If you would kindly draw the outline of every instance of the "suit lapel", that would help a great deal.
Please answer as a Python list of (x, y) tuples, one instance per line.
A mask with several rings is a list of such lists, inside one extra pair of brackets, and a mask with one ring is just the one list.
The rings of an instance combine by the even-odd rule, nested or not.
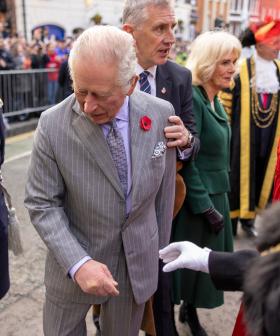
[(143, 173), (143, 167), (146, 163), (147, 160), (151, 159), (152, 154), (151, 149), (151, 143), (153, 142), (152, 135), (152, 131), (144, 131), (140, 126), (140, 118), (146, 115), (151, 118), (151, 116), (147, 109), (147, 103), (142, 93), (135, 92), (134, 94), (130, 96), (129, 107), (130, 119), (131, 141), (131, 154), (132, 176), (132, 211), (137, 204), (135, 204), (135, 199), (137, 198), (141, 182), (141, 176)]
[(75, 132), (87, 150), (89, 152), (104, 174), (112, 184), (121, 197), (124, 198), (123, 192), (120, 184), (118, 174), (114, 164), (111, 158), (110, 152), (107, 144), (101, 127), (92, 123), (81, 111), (77, 102), (76, 102), (73, 108), (76, 114), (76, 118), (74, 118), (72, 125)]
[(162, 99), (169, 101), (171, 100), (172, 81), (169, 76), (168, 69), (163, 65), (159, 65), (158, 67), (157, 65), (156, 78), (156, 96)]
[(219, 121), (226, 122), (228, 121), (227, 118), (226, 114), (222, 112), (220, 105), (218, 105), (218, 103), (217, 98), (214, 98), (215, 109), (217, 109), (217, 111), (213, 109), (209, 100), (205, 95), (206, 95), (206, 93), (202, 87), (194, 87), (194, 88), (197, 92), (207, 108), (210, 113)]
[(212, 115), (214, 115), (215, 118), (221, 122), (222, 120), (222, 122), (226, 122), (228, 121), (225, 113), (224, 116), (220, 107), (219, 107), (217, 103), (215, 103), (215, 109), (214, 111), (209, 101), (207, 103), (207, 107), (209, 111)]

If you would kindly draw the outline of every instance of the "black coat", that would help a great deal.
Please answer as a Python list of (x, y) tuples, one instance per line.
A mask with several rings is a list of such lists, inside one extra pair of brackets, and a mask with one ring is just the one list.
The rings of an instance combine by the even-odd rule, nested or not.
[[(0, 299), (6, 294), (9, 288), (10, 284), (9, 279), (8, 256), (8, 214), (7, 209), (2, 191), (0, 191)], [(0, 167), (4, 160), (4, 147), (5, 143), (4, 130), (4, 125), (3, 120), (2, 111), (0, 111)]]
[(169, 101), (173, 105), (176, 115), (180, 117), (186, 127), (192, 134), (195, 138), (195, 142), (193, 147), (192, 158), (199, 151), (200, 142), (197, 136), (196, 125), (193, 111), (192, 94), (192, 78), (191, 73), (188, 69), (181, 66), (171, 61), (168, 61), (164, 64), (157, 66), (156, 77), (156, 96), (163, 99)]
[(209, 257), (209, 272), (212, 280), (215, 286), (219, 290), (230, 291), (243, 290), (243, 284), (244, 278), (246, 271), (251, 263), (253, 259), (259, 256), (258, 252), (254, 250), (242, 250), (231, 253), (223, 252), (217, 252), (211, 251)]
[(72, 82), (70, 75), (68, 63), (68, 60), (65, 60), (61, 65), (59, 71), (58, 79), (59, 87), (58, 101), (62, 101), (63, 100), (73, 93)]

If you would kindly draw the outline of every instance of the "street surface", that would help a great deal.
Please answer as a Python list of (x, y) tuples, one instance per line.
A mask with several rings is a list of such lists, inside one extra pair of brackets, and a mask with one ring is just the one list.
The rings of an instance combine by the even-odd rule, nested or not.
[[(33, 133), (31, 132), (16, 137), (7, 139), (6, 150), (6, 161), (2, 168), (2, 172), (4, 177), (4, 182), (12, 197), (14, 206), (21, 224), (21, 235), (24, 247), (24, 254), (16, 257), (10, 252), (10, 262), (11, 288), (8, 294), (0, 302), (0, 336), (39, 336), (43, 335), (42, 328), (42, 309), (44, 298), (44, 287), (43, 283), (44, 263), (46, 249), (30, 222), (27, 212), (23, 205), (24, 193), (24, 189), (32, 145)], [(232, 331), (237, 312), (239, 308), (241, 293), (225, 293), (225, 304), (221, 307), (212, 310), (204, 309), (199, 309), (199, 314), (201, 321), (209, 336), (230, 336)], [(237, 240), (235, 242), (235, 248), (239, 249), (253, 246), (253, 243), (239, 233)], [(188, 328), (177, 321), (180, 336), (185, 336), (190, 335)], [(95, 333), (90, 314), (88, 314), (87, 322), (88, 328), (88, 335), (93, 336)], [(176, 307), (176, 320), (178, 315), (178, 307)]]

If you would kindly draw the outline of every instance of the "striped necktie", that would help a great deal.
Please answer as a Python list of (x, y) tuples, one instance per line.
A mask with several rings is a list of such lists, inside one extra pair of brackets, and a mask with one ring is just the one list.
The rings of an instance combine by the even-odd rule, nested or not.
[(120, 132), (117, 127), (116, 121), (114, 118), (113, 121), (109, 123), (111, 127), (108, 134), (106, 139), (110, 150), (113, 161), (117, 170), (118, 174), (124, 193), (125, 197), (127, 196), (128, 182), (128, 173), (127, 160), (124, 143), (122, 136)]
[(149, 73), (150, 75), (149, 71), (144, 71), (139, 75), (140, 77), (139, 82), (140, 86), (140, 90), (149, 94), (151, 94), (151, 86), (148, 79)]

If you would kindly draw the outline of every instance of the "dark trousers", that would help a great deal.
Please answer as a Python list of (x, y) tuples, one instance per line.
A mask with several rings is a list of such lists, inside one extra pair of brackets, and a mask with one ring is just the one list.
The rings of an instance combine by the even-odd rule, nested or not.
[(176, 330), (174, 316), (174, 306), (172, 300), (172, 275), (170, 272), (166, 273), (162, 272), (163, 263), (160, 259), (159, 266), (159, 270), (158, 287), (153, 299), (153, 308), (156, 331), (157, 336), (174, 336), (178, 335)]

